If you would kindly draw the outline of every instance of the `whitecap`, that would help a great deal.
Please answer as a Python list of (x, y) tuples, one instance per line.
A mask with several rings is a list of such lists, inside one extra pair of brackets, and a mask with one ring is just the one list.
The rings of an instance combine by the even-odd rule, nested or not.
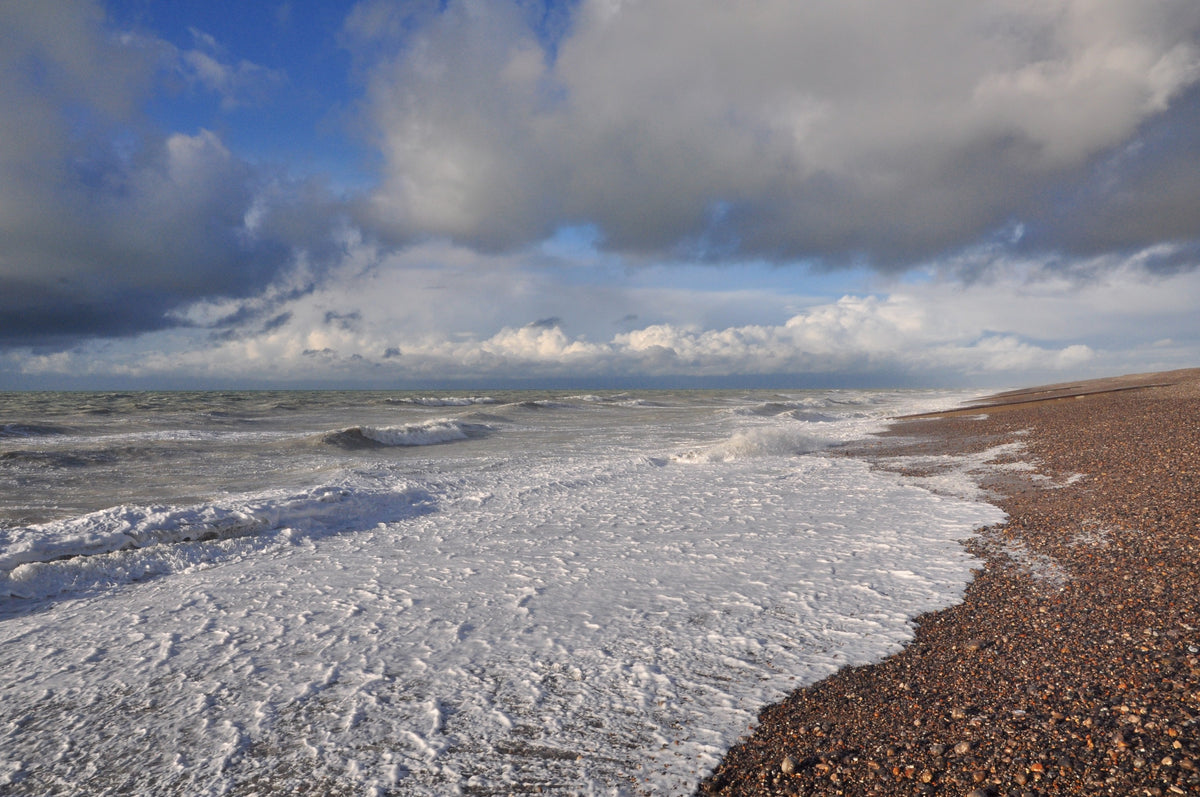
[(487, 434), (492, 428), (484, 424), (443, 418), (396, 426), (358, 426), (325, 433), (321, 438), (322, 442), (348, 449), (427, 446), (465, 440)]

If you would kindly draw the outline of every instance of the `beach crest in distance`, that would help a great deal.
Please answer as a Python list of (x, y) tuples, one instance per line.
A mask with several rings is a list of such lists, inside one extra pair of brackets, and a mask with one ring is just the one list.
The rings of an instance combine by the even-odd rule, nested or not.
[(1007, 794), (1167, 795), (1195, 793), (1200, 786), (1200, 744), (1195, 740), (1200, 702), (1200, 368), (1031, 388), (1003, 393), (958, 409), (905, 418), (881, 436), (847, 451), (934, 489), (954, 492), (963, 485), (946, 467), (971, 456), (989, 463), (971, 473), (977, 489), (1009, 515), (1008, 522), (983, 529), (966, 544), (985, 563), (960, 604), (919, 618), (916, 638), (904, 651), (877, 664), (846, 669), (763, 710), (756, 731), (727, 754), (720, 767), (697, 789), (699, 794), (949, 794), (979, 796)]

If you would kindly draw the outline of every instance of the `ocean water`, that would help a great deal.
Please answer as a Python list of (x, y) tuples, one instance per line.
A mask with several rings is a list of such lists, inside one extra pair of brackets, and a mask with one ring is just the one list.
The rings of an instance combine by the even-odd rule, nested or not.
[(843, 666), (884, 658), (911, 638), (911, 617), (959, 600), (974, 566), (958, 541), (1004, 516), (988, 503), (938, 494), (830, 451), (882, 428), (890, 415), (956, 405), (970, 394), (932, 391), (661, 391), (585, 395), (546, 392), (443, 394), (384, 392), (76, 393), (0, 394), (0, 792), (7, 794), (281, 795), (286, 794), (690, 794), (727, 748), (748, 732), (760, 707)]

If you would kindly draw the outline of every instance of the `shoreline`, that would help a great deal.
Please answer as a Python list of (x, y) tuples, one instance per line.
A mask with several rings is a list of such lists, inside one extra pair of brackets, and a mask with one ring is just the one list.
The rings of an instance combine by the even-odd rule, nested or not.
[(916, 636), (904, 650), (876, 664), (845, 669), (762, 710), (754, 733), (729, 750), (716, 770), (698, 787), (697, 794), (752, 795), (770, 794), (1097, 795), (1167, 795), (1200, 792), (1200, 408), (1200, 368), (1009, 391), (957, 410), (898, 419), (891, 429), (842, 452), (913, 477), (937, 477), (939, 457), (988, 454), (990, 466), (973, 473), (990, 502), (1007, 512), (1008, 522), (980, 530), (965, 545), (982, 564), (959, 605), (915, 618)]

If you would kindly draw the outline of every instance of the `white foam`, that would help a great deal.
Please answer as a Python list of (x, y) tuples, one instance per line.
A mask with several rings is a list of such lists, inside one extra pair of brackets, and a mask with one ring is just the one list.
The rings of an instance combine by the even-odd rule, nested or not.
[[(422, 795), (543, 791), (574, 794), (689, 794), (767, 703), (842, 666), (869, 662), (899, 649), (912, 636), (911, 617), (958, 600), (974, 565), (957, 540), (1004, 516), (993, 506), (934, 495), (852, 459), (796, 453), (876, 424), (907, 400), (886, 401), (843, 424), (726, 413), (729, 400), (674, 399), (669, 411), (604, 406), (577, 412), (531, 413), (468, 446), (424, 447), (404, 457), (353, 457), (360, 466), (305, 490), (269, 491), (184, 507), (127, 507), (9, 533), (3, 553), (31, 596), (61, 591), (56, 603), (0, 598), (0, 672), (8, 673), (0, 706), (0, 776), (32, 794), (62, 782), (93, 793), (218, 794), (258, 791)], [(196, 528), (252, 530), (206, 542), (181, 540)], [(703, 452), (684, 465), (668, 456), (680, 450)]]
[(1006, 461), (1025, 454), (1027, 448), (1022, 441), (996, 445), (980, 452), (968, 454), (902, 456), (879, 458), (878, 462), (884, 467), (930, 471), (923, 475), (908, 475), (904, 477), (907, 482), (941, 494), (953, 496), (969, 500), (987, 500), (989, 493), (979, 486), (979, 481), (988, 473), (1007, 472), (1035, 473), (1037, 465), (1025, 460)]
[(818, 435), (806, 428), (764, 427), (738, 432), (726, 440), (702, 449), (683, 452), (673, 456), (673, 460), (686, 463), (707, 462), (726, 462), (753, 457), (774, 456), (793, 456), (820, 450), (834, 444), (836, 440)]
[(497, 403), (496, 399), (485, 396), (472, 396), (470, 397), (423, 397), (391, 399), (395, 403), (400, 403), (431, 407), (454, 407), (469, 406), (481, 404), (492, 404)]
[(466, 439), (473, 435), (485, 433), (490, 428), (483, 424), (470, 423), (455, 419), (435, 419), (420, 423), (386, 427), (362, 427), (361, 431), (364, 437), (388, 446), (417, 446), (432, 445)]
[(1055, 558), (1032, 550), (1021, 541), (1011, 540), (1005, 543), (1003, 551), (1021, 570), (1043, 586), (1060, 591), (1070, 579), (1070, 575)]
[(287, 530), (289, 538), (347, 528), (358, 528), (374, 519), (394, 520), (430, 506), (433, 498), (423, 490), (392, 483), (383, 489), (341, 484), (318, 487), (298, 494), (272, 493), (231, 498), (198, 506), (120, 506), (71, 519), (19, 528), (0, 528), (0, 595), (28, 598), (46, 597), (86, 586), (109, 585), (180, 570), (226, 554), (228, 547), (195, 545), (173, 552), (155, 552), (148, 557), (117, 556), (100, 559), (103, 555), (174, 544), (221, 541)]

